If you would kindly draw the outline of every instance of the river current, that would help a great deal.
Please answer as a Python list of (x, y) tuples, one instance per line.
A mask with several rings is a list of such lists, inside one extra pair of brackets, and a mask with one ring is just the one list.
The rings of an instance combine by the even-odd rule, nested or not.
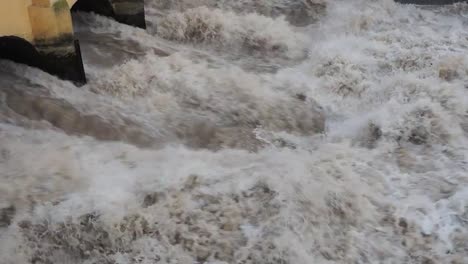
[(137, 29), (94, 14), (74, 13), (75, 33), (81, 44), (89, 84), (79, 88), (36, 69), (6, 61), (0, 62), (0, 264), (71, 264), (132, 263), (287, 264), (370, 263), (468, 263), (468, 3), (440, 7), (401, 5), (389, 0), (147, 0), (146, 5), (147, 30)]

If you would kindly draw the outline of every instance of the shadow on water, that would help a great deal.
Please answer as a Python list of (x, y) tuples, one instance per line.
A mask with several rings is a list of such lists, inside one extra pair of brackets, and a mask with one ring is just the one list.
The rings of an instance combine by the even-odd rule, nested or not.
[(0, 89), (0, 93), (2, 97), (2, 105), (5, 121), (23, 126), (40, 125), (38, 123), (47, 122), (50, 126), (42, 124), (43, 128), (56, 128), (61, 130), (70, 135), (84, 135), (93, 137), (99, 140), (110, 141), (122, 141), (131, 143), (140, 146), (150, 146), (154, 139), (139, 129), (137, 124), (129, 120), (124, 119), (117, 121), (109, 121), (98, 115), (82, 113), (70, 103), (62, 99), (54, 97), (47, 88), (20, 78), (11, 74), (0, 71), (0, 75), (2, 79), (2, 89)]

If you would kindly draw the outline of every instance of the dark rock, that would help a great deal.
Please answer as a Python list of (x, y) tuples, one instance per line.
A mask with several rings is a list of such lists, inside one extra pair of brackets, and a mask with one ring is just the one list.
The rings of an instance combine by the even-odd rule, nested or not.
[(147, 194), (144, 198), (143, 203), (143, 207), (146, 208), (151, 206), (155, 204), (164, 199), (165, 196), (164, 193), (160, 193), (156, 192), (155, 193)]
[(406, 219), (404, 218), (400, 218), (398, 224), (398, 226), (402, 229), (402, 233), (404, 234), (407, 233), (408, 229), (408, 224)]
[(369, 123), (367, 130), (364, 134), (364, 138), (362, 141), (362, 145), (365, 147), (370, 148), (374, 148), (379, 140), (380, 140), (383, 134), (381, 128), (373, 123)]
[(16, 212), (16, 208), (13, 206), (9, 206), (9, 207), (1, 209), (0, 210), (0, 228), (2, 227), (6, 227), (10, 225), (14, 216)]
[(305, 102), (307, 100), (307, 96), (305, 94), (299, 93), (297, 95), (296, 93), (296, 98), (301, 101)]
[(378, 128), (378, 126), (374, 124), (370, 124), (369, 126), (370, 132), (372, 136), (373, 139), (375, 140), (379, 140), (382, 136), (382, 132), (380, 128), (379, 126)]
[(429, 136), (429, 135), (425, 128), (423, 127), (418, 127), (411, 131), (411, 133), (408, 139), (408, 141), (416, 145), (421, 145), (427, 143)]

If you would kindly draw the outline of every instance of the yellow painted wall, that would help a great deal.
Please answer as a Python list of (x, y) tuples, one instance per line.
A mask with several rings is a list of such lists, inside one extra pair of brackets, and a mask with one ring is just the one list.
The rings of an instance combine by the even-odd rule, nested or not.
[(71, 34), (73, 33), (73, 29), (72, 18), (69, 10), (62, 10), (56, 13), (56, 21), (58, 28), (59, 35), (60, 34)]
[(67, 0), (70, 8), (73, 7), (73, 6), (76, 2), (78, 0)]
[(36, 6), (49, 7), (51, 6), (51, 1), (49, 0), (32, 0), (32, 4)]
[(6, 36), (13, 35), (21, 37), (27, 40), (32, 41), (33, 37), (29, 18), (28, 7), (32, 2), (29, 0), (0, 0), (0, 36)]
[[(70, 12), (62, 10), (54, 13), (53, 4), (60, 0), (0, 0), (0, 36), (10, 36), (12, 35), (20, 37), (32, 42), (35, 40), (39, 41), (43, 41), (48, 39), (57, 37), (61, 34), (72, 34), (73, 32), (71, 17)], [(78, 0), (66, 0), (70, 8)]]
[[(79, 0), (67, 0), (69, 6), (70, 8)], [(51, 2), (52, 4), (60, 0), (51, 0)]]
[(9, 36), (14, 35), (25, 39), (31, 42), (46, 42), (54, 39), (64, 34), (73, 34), (72, 20), (69, 10), (70, 6), (76, 2), (76, 0), (66, 0), (65, 9), (60, 9), (54, 8), (54, 4), (61, 0), (0, 0), (0, 36)]
[(52, 7), (33, 6), (28, 7), (29, 12), (31, 25), (33, 35), (35, 41), (45, 41), (48, 39), (52, 39), (58, 37), (59, 33), (56, 21), (56, 16), (54, 11)]

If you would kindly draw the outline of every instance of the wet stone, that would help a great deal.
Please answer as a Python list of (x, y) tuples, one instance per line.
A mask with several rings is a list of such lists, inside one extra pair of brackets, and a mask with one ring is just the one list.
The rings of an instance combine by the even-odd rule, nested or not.
[(419, 128), (414, 129), (408, 139), (408, 141), (416, 145), (421, 145), (426, 144), (429, 136), (427, 131), (422, 127), (417, 127)]
[(143, 207), (145, 208), (153, 205), (159, 202), (164, 201), (166, 197), (165, 193), (161, 192), (155, 192), (146, 195), (143, 202)]
[(303, 101), (303, 102), (307, 100), (307, 96), (305, 94), (299, 93), (297, 95), (296, 93), (296, 98), (301, 101)]
[(205, 262), (211, 254), (210, 250), (208, 248), (202, 247), (198, 246), (200, 247), (196, 247), (195, 252), (197, 261), (201, 262)]
[(404, 218), (400, 218), (398, 224), (398, 226), (402, 229), (402, 233), (404, 234), (407, 233), (408, 229), (408, 224), (406, 219)]
[(16, 208), (14, 206), (10, 206), (2, 209), (0, 209), (0, 228), (9, 226), (11, 224), (16, 212)]

